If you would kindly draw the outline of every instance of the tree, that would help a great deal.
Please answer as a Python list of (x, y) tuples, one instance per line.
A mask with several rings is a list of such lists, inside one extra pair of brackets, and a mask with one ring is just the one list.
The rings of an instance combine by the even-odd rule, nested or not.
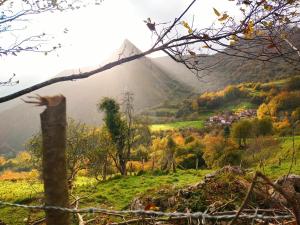
[[(69, 188), (72, 189), (74, 181), (79, 171), (86, 168), (87, 154), (90, 151), (95, 148), (92, 133), (89, 127), (84, 124), (74, 120), (75, 119), (69, 119), (68, 122), (66, 146), (67, 167)], [(41, 170), (42, 141), (41, 137), (41, 133), (38, 133), (28, 140), (26, 146), (27, 150), (31, 153), (34, 166), (38, 169)]]
[(203, 142), (205, 146), (204, 151), (203, 157), (208, 168), (212, 168), (217, 167), (217, 161), (221, 156), (223, 153), (223, 151), (225, 146), (225, 142), (223, 137), (222, 136), (218, 136), (206, 135), (204, 138)]
[(236, 139), (237, 139), (238, 144), (240, 148), (245, 147), (246, 147), (247, 143), (247, 139), (251, 137), (252, 137), (253, 128), (252, 123), (248, 120), (241, 120), (241, 121), (234, 123), (232, 127), (232, 137)]
[(178, 167), (186, 169), (192, 169), (205, 168), (206, 166), (205, 162), (202, 156), (203, 156), (203, 152), (204, 146), (199, 142), (198, 138), (196, 139), (192, 136), (188, 136), (185, 140), (185, 141), (184, 145), (178, 147), (176, 151), (176, 162), (178, 166)]
[(111, 136), (112, 141), (115, 145), (116, 149), (116, 154), (111, 156), (113, 159), (117, 168), (122, 175), (126, 175), (127, 174), (126, 167), (129, 157), (130, 151), (128, 152), (126, 146), (126, 137), (128, 129), (128, 128), (125, 121), (121, 118), (120, 108), (119, 104), (113, 99), (107, 97), (102, 99), (98, 105), (98, 109), (102, 112), (102, 110), (105, 114), (104, 121), (107, 128)]
[(254, 132), (257, 137), (260, 136), (264, 136), (272, 134), (273, 129), (273, 125), (271, 119), (266, 117), (261, 119), (256, 119), (252, 121), (253, 125)]
[(106, 127), (102, 127), (102, 128), (93, 129), (90, 136), (94, 140), (90, 142), (93, 145), (87, 153), (87, 157), (88, 161), (87, 164), (88, 172), (92, 175), (99, 181), (99, 176), (101, 176), (102, 180), (106, 180), (106, 178), (108, 174), (113, 172), (112, 164), (111, 160), (110, 155), (114, 150), (115, 146), (113, 144), (109, 133)]
[[(211, 52), (215, 52), (244, 59), (257, 60), (264, 62), (268, 62), (273, 61), (279, 57), (284, 57), (288, 62), (296, 64), (299, 60), (300, 56), (300, 52), (293, 43), (292, 36), (297, 29), (293, 29), (298, 20), (298, 15), (299, 0), (256, 1), (250, 1), (234, 0), (236, 3), (236, 7), (240, 9), (239, 15), (234, 17), (226, 12), (220, 12), (216, 9), (213, 10), (216, 15), (216, 22), (206, 28), (194, 27), (182, 19), (197, 0), (193, 0), (183, 12), (168, 26), (159, 26), (154, 22), (149, 19), (145, 22), (152, 34), (156, 35), (156, 40), (151, 48), (144, 52), (122, 58), (90, 71), (83, 73), (73, 74), (66, 76), (56, 77), (0, 98), (0, 102), (5, 102), (52, 84), (60, 82), (77, 80), (86, 78), (95, 75), (119, 65), (135, 60), (157, 51), (163, 51), (174, 60), (183, 64), (201, 79), (200, 71), (213, 67), (219, 63), (219, 60), (210, 65), (203, 65), (201, 58), (207, 56), (203, 54), (208, 48)], [(51, 1), (56, 4), (58, 1)]]
[(134, 113), (134, 107), (133, 103), (134, 99), (134, 94), (129, 91), (126, 91), (123, 96), (122, 103), (123, 108), (123, 112), (125, 116), (126, 120), (126, 127), (125, 125), (126, 131), (126, 143), (127, 153), (126, 153), (128, 162), (130, 159), (131, 151), (134, 140), (134, 135), (135, 131), (134, 126), (134, 117), (133, 119)]
[(237, 148), (236, 144), (231, 140), (230, 139), (225, 142), (224, 137), (222, 136), (216, 136), (206, 135), (204, 138), (204, 145), (205, 145), (203, 157), (205, 161), (206, 164), (209, 168), (222, 167), (226, 165), (236, 165), (240, 164), (241, 158), (241, 153)]
[(163, 156), (161, 164), (161, 168), (164, 172), (165, 171), (169, 172), (172, 167), (173, 172), (176, 172), (176, 163), (175, 159), (176, 147), (177, 147), (175, 142), (172, 137), (168, 137), (167, 140), (165, 151), (163, 152)]

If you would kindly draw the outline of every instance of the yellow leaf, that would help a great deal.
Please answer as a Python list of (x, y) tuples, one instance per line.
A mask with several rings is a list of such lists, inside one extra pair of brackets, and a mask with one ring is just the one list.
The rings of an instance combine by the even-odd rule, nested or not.
[(231, 35), (230, 38), (231, 39), (229, 40), (238, 41), (238, 37), (235, 35)]
[(244, 34), (246, 39), (251, 39), (253, 36), (255, 30), (254, 29), (254, 25), (253, 21), (249, 21), (249, 24), (248, 22), (246, 29), (245, 27)]
[(264, 5), (264, 9), (268, 11), (271, 11), (273, 8), (271, 5), (265, 4)]
[(236, 44), (236, 42), (237, 41), (233, 40), (229, 42), (229, 45), (232, 46)]
[(229, 16), (228, 14), (224, 13), (222, 17), (217, 20), (222, 21), (223, 21), (227, 19)]
[(213, 8), (215, 14), (219, 17), (221, 15), (217, 9)]
[(181, 22), (183, 26), (187, 29), (188, 29), (188, 33), (190, 34), (194, 32), (193, 31), (187, 22), (183, 21)]

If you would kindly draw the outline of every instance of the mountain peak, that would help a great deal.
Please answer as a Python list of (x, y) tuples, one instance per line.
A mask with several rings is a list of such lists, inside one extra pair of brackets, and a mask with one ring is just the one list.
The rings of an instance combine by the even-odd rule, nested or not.
[(135, 48), (135, 46), (130, 40), (126, 39), (124, 39), (123, 44), (123, 45), (134, 46)]
[(117, 60), (131, 56), (142, 53), (142, 51), (133, 44), (130, 40), (126, 39), (125, 39), (121, 45), (108, 59), (108, 61), (113, 61)]
[(130, 40), (126, 39), (123, 42), (123, 43), (119, 49), (118, 53), (121, 57), (121, 58), (130, 56), (138, 54), (140, 54), (142, 51), (133, 44)]

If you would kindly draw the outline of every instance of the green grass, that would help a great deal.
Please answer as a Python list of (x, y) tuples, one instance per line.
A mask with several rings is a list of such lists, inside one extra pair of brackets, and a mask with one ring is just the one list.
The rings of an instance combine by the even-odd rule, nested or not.
[[(293, 144), (292, 137), (286, 137), (281, 139), (282, 142), (280, 147), (275, 154), (275, 157), (272, 157), (269, 161), (268, 159), (267, 164), (265, 168), (265, 173), (272, 178), (276, 178), (285, 175), (289, 170), (291, 164), (292, 158)], [(296, 163), (292, 167), (291, 173), (295, 174), (300, 175), (300, 136), (296, 136), (295, 139), (295, 143)], [(279, 164), (279, 159), (281, 159), (280, 162)]]
[[(38, 197), (41, 197), (41, 193), (43, 190), (42, 184), (38, 181), (34, 182), (24, 181), (0, 181), (0, 200), (3, 201), (19, 203), (23, 204), (27, 204)], [(19, 225), (24, 224), (24, 220), (29, 216), (29, 211), (25, 209), (20, 208), (6, 207), (4, 208), (0, 205), (0, 219), (8, 224)], [(40, 212), (34, 216), (42, 217), (43, 212)]]
[(182, 128), (199, 128), (197, 129), (203, 128), (204, 124), (204, 121), (202, 120), (199, 120), (195, 121), (185, 121), (175, 122), (163, 124), (154, 124), (150, 126), (150, 128), (152, 132), (157, 131), (166, 130), (170, 130)]
[(39, 181), (34, 182), (22, 181), (0, 181), (0, 200), (7, 201), (19, 202), (23, 202), (34, 197), (39, 193), (43, 191), (42, 185)]
[[(200, 182), (207, 173), (212, 172), (209, 170), (179, 170), (175, 173), (156, 175), (148, 173), (138, 176), (129, 176), (124, 178), (117, 176), (116, 177), (103, 182), (98, 183), (93, 179), (86, 177), (79, 177), (76, 181), (75, 196), (83, 197), (80, 203), (80, 208), (89, 206), (119, 209), (127, 208), (135, 197), (148, 191), (158, 189), (165, 186), (178, 188), (193, 184)], [(41, 198), (43, 189), (41, 182), (31, 183), (24, 181), (16, 182), (7, 181), (3, 182), (0, 182), (0, 200), (3, 201), (15, 202), (27, 204), (43, 204), (37, 200), (37, 197)], [(8, 224), (23, 225), (25, 220), (28, 216), (29, 212), (25, 209), (6, 207), (4, 208), (0, 206), (0, 219)], [(43, 217), (43, 211), (33, 215), (35, 218), (39, 218)]]
[(88, 196), (84, 201), (85, 204), (90, 206), (95, 205), (95, 201), (98, 205), (105, 207), (111, 207), (115, 209), (122, 209), (127, 208), (135, 197), (146, 192), (154, 189), (158, 189), (164, 186), (168, 185), (179, 188), (182, 187), (199, 182), (204, 176), (206, 174), (210, 172), (209, 170), (180, 170), (176, 173), (161, 175), (154, 175), (149, 173), (139, 176), (129, 176), (124, 178), (120, 178), (114, 179), (99, 183), (94, 186), (82, 186), (78, 188), (76, 192), (81, 196)]
[(224, 105), (220, 108), (217, 110), (222, 111), (233, 111), (233, 112), (243, 109), (243, 110), (257, 108), (257, 106), (246, 100), (240, 101), (242, 100), (238, 100), (234, 102), (230, 102)]

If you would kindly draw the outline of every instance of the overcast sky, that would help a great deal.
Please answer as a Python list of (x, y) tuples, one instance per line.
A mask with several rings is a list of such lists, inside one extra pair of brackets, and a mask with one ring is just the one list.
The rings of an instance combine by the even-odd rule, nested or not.
[[(113, 51), (119, 48), (125, 38), (129, 39), (133, 43), (142, 50), (147, 50), (155, 40), (150, 33), (143, 20), (149, 17), (158, 23), (172, 21), (190, 4), (191, 0), (106, 0), (99, 6), (94, 6), (69, 12), (51, 13), (31, 17), (26, 23), (27, 29), (13, 34), (23, 36), (21, 35), (39, 34), (44, 32), (49, 35), (48, 45), (62, 43), (62, 48), (57, 51), (46, 56), (42, 54), (32, 53), (26, 53), (16, 56), (1, 57), (0, 62), (1, 81), (7, 79), (12, 73), (16, 73), (21, 83), (20, 87), (30, 85), (34, 83), (39, 82), (55, 75), (63, 70), (67, 69), (98, 65), (112, 54)], [(213, 12), (213, 6), (222, 12), (231, 10), (234, 3), (227, 0), (198, 0), (197, 4), (195, 4), (184, 19), (190, 22), (194, 15), (195, 24), (203, 26), (211, 24), (216, 18)], [(8, 93), (13, 89), (1, 87), (0, 91), (1, 96)], [(67, 33), (63, 32), (67, 29)]]

